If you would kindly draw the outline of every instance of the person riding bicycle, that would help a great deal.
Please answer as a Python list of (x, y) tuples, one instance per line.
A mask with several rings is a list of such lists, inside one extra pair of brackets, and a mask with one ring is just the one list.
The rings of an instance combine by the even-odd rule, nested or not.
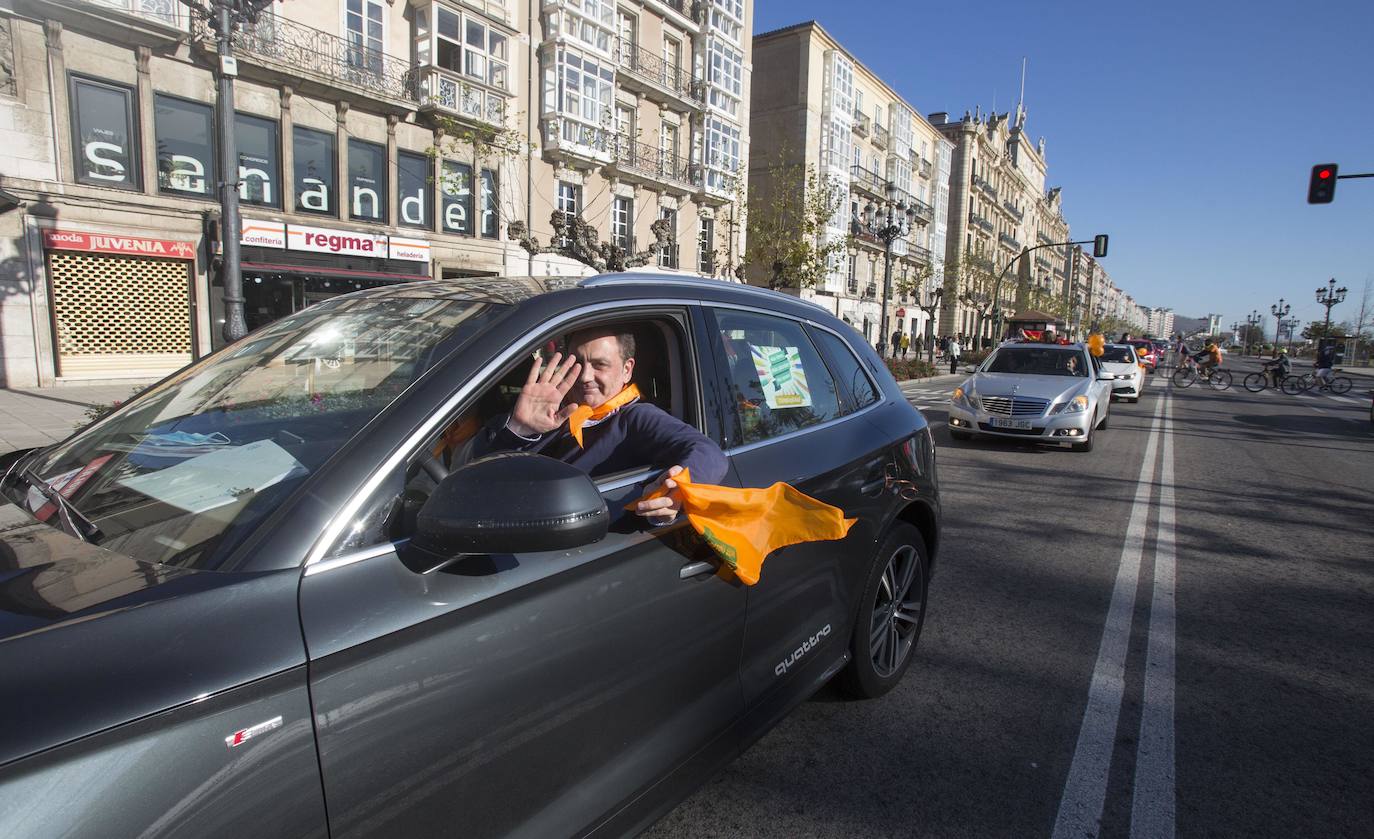
[(1270, 385), (1276, 387), (1280, 381), (1291, 373), (1291, 362), (1288, 356), (1288, 348), (1281, 348), (1279, 356), (1263, 363), (1262, 371)]
[(1193, 361), (1197, 363), (1199, 375), (1205, 377), (1210, 375), (1213, 370), (1221, 366), (1222, 360), (1220, 348), (1214, 341), (1210, 341), (1202, 351), (1192, 355)]
[(1318, 352), (1314, 365), (1316, 369), (1316, 378), (1321, 384), (1322, 389), (1329, 387), (1333, 374), (1332, 369), (1334, 365), (1337, 351), (1335, 342), (1327, 342)]

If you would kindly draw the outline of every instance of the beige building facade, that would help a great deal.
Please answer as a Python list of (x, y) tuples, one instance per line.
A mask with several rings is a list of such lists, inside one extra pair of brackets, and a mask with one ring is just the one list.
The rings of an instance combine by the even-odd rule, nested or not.
[[(612, 196), (628, 196), (635, 205), (625, 228), (637, 246), (650, 240), (648, 225), (671, 210), (676, 234), (663, 267), (723, 274), (739, 253), (738, 162), (748, 141), (747, 110), (729, 102), (747, 102), (750, 3), (716, 0), (693, 7), (651, 0), (604, 5), (594, 0), (297, 0), (275, 4), (237, 33), (234, 128), (237, 147), (245, 314), (250, 330), (337, 293), (424, 277), (454, 280), (483, 275), (588, 273), (585, 266), (555, 255), (532, 256), (508, 235), (509, 224), (521, 220), (547, 245), (562, 183), (583, 190), (575, 208), (607, 238), (615, 234)], [(0, 187), (16, 201), (0, 208), (0, 387), (160, 376), (223, 345), (214, 32), (176, 0), (10, 0), (0, 17), (0, 100)], [(549, 133), (573, 109), (599, 132), (600, 155), (580, 156)], [(640, 138), (662, 154), (642, 155), (615, 131), (619, 104), (630, 106)], [(654, 79), (631, 78), (680, 35), (680, 59), (657, 64)], [(639, 29), (625, 42), (621, 24), (631, 16)], [(720, 60), (732, 31), (738, 46)], [(675, 99), (673, 84), (695, 98)]]
[[(755, 140), (749, 160), (750, 191), (763, 201), (798, 201), (798, 195), (778, 195), (783, 169), (809, 166), (845, 197), (820, 237), (822, 242), (845, 240), (868, 206), (895, 199), (913, 210), (909, 234), (892, 242), (892, 278), (887, 315), (887, 334), (903, 331), (911, 338), (925, 336), (932, 327), (928, 314), (916, 304), (928, 303), (945, 265), (949, 165), (953, 146), (909, 103), (814, 21), (755, 36), (754, 60), (770, 72), (755, 79), (751, 120)], [(873, 343), (884, 340), (882, 301), (886, 272), (886, 248), (879, 238), (859, 231), (847, 252), (836, 253), (828, 272), (814, 287), (790, 289), (841, 317)], [(768, 283), (767, 266), (753, 266), (750, 282)]]

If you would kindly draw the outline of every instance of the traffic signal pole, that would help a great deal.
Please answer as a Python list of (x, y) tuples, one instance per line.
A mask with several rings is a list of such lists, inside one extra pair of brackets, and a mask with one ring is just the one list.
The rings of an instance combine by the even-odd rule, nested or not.
[(1018, 255), (1010, 260), (999, 274), (994, 285), (992, 297), (993, 307), (992, 315), (994, 326), (994, 346), (1001, 341), (1001, 325), (1000, 288), (1009, 270), (1023, 258), (1033, 251), (1045, 248), (1090, 244), (1094, 245), (1094, 258), (1106, 257), (1109, 237), (1105, 234), (1099, 234), (1091, 240), (1085, 240), (1042, 244), (1030, 247), (1024, 247)]

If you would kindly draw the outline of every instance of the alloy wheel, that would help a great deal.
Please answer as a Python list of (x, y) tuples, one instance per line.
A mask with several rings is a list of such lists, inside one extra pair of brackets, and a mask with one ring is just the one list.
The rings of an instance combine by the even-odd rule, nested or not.
[(878, 676), (886, 678), (897, 672), (910, 652), (921, 624), (921, 612), (924, 600), (923, 592), (925, 581), (921, 572), (922, 564), (915, 548), (904, 544), (896, 550), (890, 558), (878, 584), (870, 620), (870, 646), (873, 668)]

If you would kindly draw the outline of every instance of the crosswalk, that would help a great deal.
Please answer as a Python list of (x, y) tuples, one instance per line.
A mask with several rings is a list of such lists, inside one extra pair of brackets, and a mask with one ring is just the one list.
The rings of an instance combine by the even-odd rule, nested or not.
[(931, 380), (902, 382), (900, 386), (907, 401), (922, 411), (947, 408), (951, 392), (965, 376), (956, 374), (941, 376)]

